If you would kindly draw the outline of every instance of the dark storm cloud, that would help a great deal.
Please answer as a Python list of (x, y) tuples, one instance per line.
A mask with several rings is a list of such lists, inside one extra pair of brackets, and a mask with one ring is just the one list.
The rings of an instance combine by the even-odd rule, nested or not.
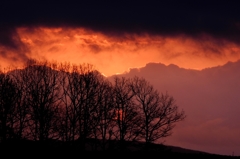
[(23, 2), (19, 1), (15, 2), (7, 1), (0, 2), (0, 20), (1, 26), (0, 37), (0, 43), (3, 45), (14, 46), (14, 40), (10, 40), (13, 35), (11, 31), (16, 27), (21, 26), (42, 26), (53, 27), (57, 26), (74, 27), (85, 27), (113, 35), (122, 35), (122, 33), (146, 33), (165, 36), (173, 36), (181, 34), (189, 36), (197, 37), (201, 34), (207, 34), (216, 38), (229, 40), (238, 43), (240, 40), (240, 11), (239, 13), (240, 2), (234, 1), (225, 1), (223, 0), (206, 2), (194, 1), (161, 1), (157, 2), (145, 1), (134, 1), (118, 2), (89, 1), (86, 3), (81, 1), (77, 3), (72, 3), (69, 1), (50, 1), (46, 3), (39, 1), (35, 1)]
[[(13, 61), (20, 61), (28, 59), (26, 55), (27, 51), (28, 53), (28, 48), (22, 43), (14, 27), (1, 25), (0, 28), (0, 56), (7, 59), (11, 59)], [(6, 51), (7, 50), (9, 51)], [(18, 56), (15, 56), (16, 55)]]
[(8, 48), (17, 49), (18, 49), (19, 45), (19, 40), (17, 36), (15, 35), (17, 35), (14, 28), (4, 26), (0, 26), (0, 44), (1, 44), (6, 47)]

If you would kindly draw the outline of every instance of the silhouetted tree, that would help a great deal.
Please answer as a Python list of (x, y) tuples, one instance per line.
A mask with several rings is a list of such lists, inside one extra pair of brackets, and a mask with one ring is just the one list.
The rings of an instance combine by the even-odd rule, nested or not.
[(85, 145), (86, 139), (93, 136), (93, 130), (95, 128), (93, 123), (95, 119), (94, 115), (97, 110), (98, 103), (100, 102), (98, 96), (101, 83), (99, 82), (100, 74), (95, 70), (93, 66), (89, 64), (75, 65), (65, 64), (60, 67), (62, 71), (68, 73), (64, 73), (61, 83), (63, 87), (63, 96), (62, 101), (65, 106), (65, 112), (63, 126), (67, 130), (65, 134), (65, 139), (69, 141), (73, 141), (77, 139), (81, 140), (82, 150), (85, 150)]
[(116, 127), (114, 135), (116, 136), (116, 139), (120, 141), (120, 149), (124, 151), (126, 141), (132, 141), (136, 140), (139, 135), (139, 127), (138, 127), (140, 120), (138, 114), (138, 113), (132, 99), (134, 95), (132, 92), (131, 87), (129, 87), (129, 79), (128, 79), (124, 77), (115, 77), (113, 85), (113, 95), (115, 111), (116, 115), (115, 119), (116, 123)]
[(175, 101), (174, 98), (166, 93), (167, 94), (160, 94), (157, 89), (156, 91), (154, 88), (150, 83), (143, 78), (140, 78), (135, 76), (131, 81), (131, 88), (134, 94), (134, 102), (137, 106), (138, 113), (141, 115), (141, 123), (140, 127), (142, 131), (141, 130), (141, 135), (143, 136), (146, 143), (147, 148), (148, 150), (148, 147), (149, 143), (153, 142), (161, 138), (171, 135), (171, 131), (175, 125), (175, 123), (180, 121), (184, 119), (185, 117), (184, 111), (178, 111), (178, 107), (179, 106), (175, 105)]
[(10, 138), (12, 138), (15, 136), (13, 128), (14, 122), (14, 117), (13, 115), (15, 110), (17, 99), (18, 92), (16, 84), (7, 73), (2, 73), (4, 72), (0, 73), (0, 135), (1, 139), (3, 142)]
[(15, 138), (20, 139), (26, 138), (27, 136), (28, 127), (27, 125), (28, 117), (27, 119), (28, 112), (28, 108), (26, 90), (26, 86), (25, 82), (27, 77), (22, 76), (22, 71), (17, 69), (13, 70), (9, 73), (9, 74), (11, 78), (14, 82), (16, 87), (16, 95), (15, 106), (14, 110), (12, 114), (12, 127), (15, 133)]
[(100, 90), (99, 74), (97, 71), (93, 70), (87, 66), (87, 68), (83, 68), (82, 72), (83, 84), (83, 93), (85, 97), (83, 105), (83, 116), (81, 116), (82, 124), (83, 122), (82, 132), (80, 132), (80, 139), (84, 141), (86, 138), (90, 138), (93, 137), (93, 131), (95, 128), (94, 124), (96, 121), (96, 117), (95, 119), (98, 103), (99, 105), (99, 99), (100, 99), (98, 95)]
[(112, 87), (110, 82), (103, 78), (103, 76), (100, 76), (99, 79), (100, 84), (99, 85), (98, 91), (96, 95), (96, 99), (98, 102), (92, 118), (92, 129), (94, 136), (95, 140), (99, 139), (101, 140), (101, 144), (100, 146), (102, 150), (105, 150), (107, 145), (111, 139), (114, 126), (115, 122), (114, 121), (115, 116), (114, 107), (114, 102), (112, 97), (113, 91)]
[(105, 77), (90, 64), (72, 65), (70, 63), (60, 64), (30, 60), (23, 69), (12, 70), (7, 73), (0, 72), (0, 136), (3, 141), (9, 138), (16, 138), (20, 139), (25, 138), (32, 140), (45, 141), (49, 139), (54, 139), (72, 143), (80, 143), (80, 150), (85, 150), (87, 144), (89, 139), (93, 139), (92, 149), (96, 150), (100, 147), (103, 151), (107, 148), (113, 148), (110, 141), (119, 141), (120, 150), (125, 150), (127, 141), (134, 141), (145, 140), (147, 151), (149, 144), (172, 134), (172, 130), (177, 122), (181, 121), (186, 117), (184, 111), (179, 111), (177, 106), (173, 97), (167, 94), (159, 93), (150, 83), (143, 78), (136, 77), (130, 78), (116, 76), (112, 82), (108, 81)]
[(50, 139), (54, 139), (58, 137), (57, 134), (58, 134), (56, 126), (58, 121), (59, 102), (61, 97), (60, 89), (59, 84), (59, 73), (51, 68), (49, 63), (40, 63), (36, 61), (35, 63), (28, 64), (21, 74), (23, 81), (25, 90), (26, 99), (26, 103), (28, 106), (27, 118), (29, 135), (32, 139), (42, 141)]
[(74, 67), (72, 68), (70, 64), (63, 64), (65, 65), (61, 65), (59, 69), (61, 70), (61, 80), (60, 82), (62, 87), (63, 93), (62, 104), (63, 102), (62, 108), (63, 106), (62, 113), (61, 128), (62, 132), (62, 136), (61, 136), (63, 141), (72, 141), (72, 142), (79, 137), (78, 129), (79, 123), (78, 123), (81, 113), (81, 109), (82, 103), (81, 105), (82, 100), (81, 91), (81, 81), (80, 74), (78, 74), (78, 70)]

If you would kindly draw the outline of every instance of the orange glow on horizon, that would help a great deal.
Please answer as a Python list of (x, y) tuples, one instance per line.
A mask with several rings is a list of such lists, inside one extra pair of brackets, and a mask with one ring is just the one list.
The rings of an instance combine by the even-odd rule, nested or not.
[(122, 73), (129, 70), (129, 68), (136, 68), (143, 67), (150, 62), (162, 63), (167, 65), (170, 64), (175, 64), (182, 68), (199, 69), (221, 65), (222, 65), (229, 61), (237, 61), (240, 57), (240, 46), (221, 39), (221, 45), (218, 40), (203, 34), (200, 39), (188, 37), (184, 35), (180, 35), (175, 37), (159, 36), (155, 36), (146, 34), (140, 35), (130, 34), (119, 37), (106, 35), (102, 33), (82, 28), (49, 28), (39, 27), (37, 28), (18, 28), (17, 31), (19, 38), (25, 49), (21, 51), (21, 55), (16, 52), (19, 50), (11, 50), (0, 46), (0, 51), (4, 50), (8, 56), (0, 56), (1, 63), (1, 67), (7, 66), (7, 64), (20, 65), (26, 58), (19, 60), (23, 54), (27, 57), (39, 60), (44, 60), (62, 62), (69, 62), (75, 64), (87, 63), (92, 64), (101, 72), (106, 76), (109, 76), (118, 73)]

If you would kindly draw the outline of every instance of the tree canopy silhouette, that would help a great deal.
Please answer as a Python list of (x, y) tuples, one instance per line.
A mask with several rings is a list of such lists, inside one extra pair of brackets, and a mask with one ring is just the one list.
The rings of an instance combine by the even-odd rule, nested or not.
[[(143, 78), (136, 77), (132, 78), (120, 77), (116, 76), (111, 82), (92, 66), (94, 65), (86, 64), (76, 65), (68, 63), (53, 63), (36, 61), (32, 60), (22, 69), (13, 69), (6, 72), (1, 72), (0, 77), (0, 132), (1, 142), (16, 137), (19, 139), (25, 139), (33, 141), (58, 141), (65, 142), (71, 145), (78, 144), (82, 150), (89, 149), (89, 145), (94, 150), (116, 149), (125, 150), (128, 141), (145, 141), (147, 150), (149, 144), (153, 143), (159, 139), (171, 135), (173, 129), (176, 123), (183, 120), (186, 116), (183, 110), (179, 111), (179, 109), (175, 102), (174, 98), (167, 93), (161, 93), (157, 90), (147, 81)], [(86, 142), (91, 139), (96, 142)], [(119, 141), (117, 145), (114, 141)]]

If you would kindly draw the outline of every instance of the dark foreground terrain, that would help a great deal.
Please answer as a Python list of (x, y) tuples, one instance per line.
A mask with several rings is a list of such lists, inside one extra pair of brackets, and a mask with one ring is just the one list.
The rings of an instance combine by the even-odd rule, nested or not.
[(112, 145), (103, 150), (96, 146), (96, 142), (91, 140), (86, 142), (85, 146), (85, 150), (82, 149), (80, 142), (70, 143), (65, 143), (57, 141), (49, 141), (41, 142), (37, 141), (17, 140), (9, 141), (0, 143), (0, 155), (1, 153), (0, 159), (7, 158), (18, 158), (22, 157), (35, 159), (36, 158), (74, 158), (91, 158), (95, 157), (100, 158), (98, 157), (115, 158), (124, 158), (122, 159), (131, 158), (144, 158), (148, 159), (153, 158), (155, 159), (160, 158), (190, 158), (194, 159), (199, 158), (225, 159), (232, 158), (240, 158), (240, 156), (227, 156), (207, 153), (188, 149), (184, 149), (179, 147), (167, 146), (159, 144), (152, 144), (146, 149), (145, 144), (137, 142), (125, 143), (124, 149), (119, 147), (119, 142), (113, 141)]

